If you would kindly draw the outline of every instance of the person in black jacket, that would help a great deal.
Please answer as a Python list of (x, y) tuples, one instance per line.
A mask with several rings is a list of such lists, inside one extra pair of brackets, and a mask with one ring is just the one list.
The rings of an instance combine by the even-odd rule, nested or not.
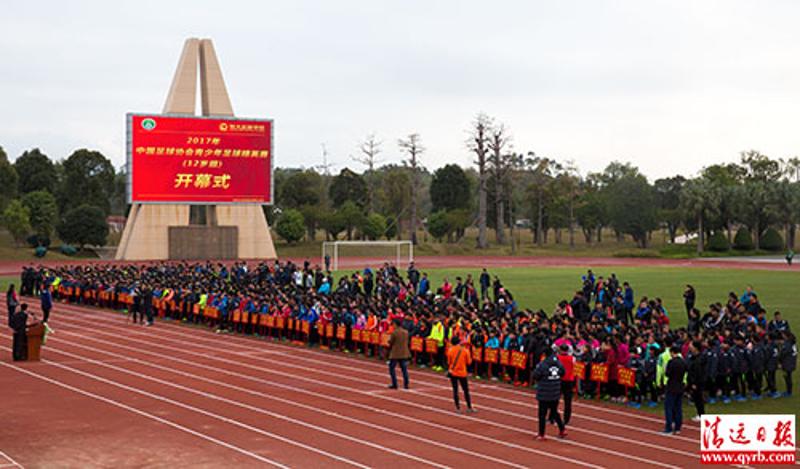
[(779, 357), (780, 365), (783, 370), (786, 390), (782, 395), (784, 397), (791, 397), (793, 391), (792, 372), (796, 369), (797, 357), (797, 348), (795, 336), (787, 330), (782, 333), (782, 342)]
[(28, 305), (24, 303), (20, 306), (20, 310), (15, 312), (9, 321), (9, 325), (13, 331), (12, 355), (14, 361), (23, 361), (27, 359), (27, 326), (28, 316), (27, 311)]
[(765, 366), (767, 390), (769, 397), (776, 398), (780, 397), (776, 387), (776, 373), (778, 366), (780, 352), (780, 348), (777, 342), (779, 337), (778, 333), (773, 332), (768, 335), (768, 340), (765, 346), (766, 351), (765, 353), (766, 361)]
[(697, 415), (692, 419), (695, 422), (699, 422), (701, 418), (705, 413), (704, 388), (707, 365), (707, 357), (701, 350), (703, 345), (698, 341), (694, 341), (689, 345), (688, 368), (688, 384), (690, 391), (692, 400), (695, 406)]
[(558, 426), (559, 430), (559, 437), (563, 439), (566, 435), (565, 426), (558, 412), (558, 404), (561, 394), (561, 379), (565, 372), (565, 368), (553, 353), (552, 348), (548, 348), (545, 352), (546, 358), (538, 364), (534, 372), (534, 377), (536, 380), (536, 397), (538, 401), (538, 440), (545, 440), (545, 428), (549, 412), (549, 418), (554, 420)]
[(682, 400), (684, 389), (684, 378), (686, 374), (687, 367), (681, 355), (681, 349), (677, 346), (672, 346), (670, 350), (671, 358), (667, 365), (665, 374), (667, 379), (665, 398), (664, 404), (665, 412), (665, 434), (680, 434), (682, 423)]
[(747, 375), (747, 379), (748, 387), (752, 395), (752, 400), (759, 400), (761, 396), (763, 377), (766, 359), (766, 348), (763, 341), (760, 340), (758, 336), (754, 336), (749, 347), (747, 349), (747, 358), (749, 367), (749, 371)]
[(733, 366), (731, 376), (731, 385), (735, 393), (735, 401), (742, 402), (746, 401), (745, 375), (749, 372), (749, 365), (747, 359), (747, 353), (744, 345), (744, 341), (743, 337), (735, 337), (735, 346), (731, 349), (733, 358)]

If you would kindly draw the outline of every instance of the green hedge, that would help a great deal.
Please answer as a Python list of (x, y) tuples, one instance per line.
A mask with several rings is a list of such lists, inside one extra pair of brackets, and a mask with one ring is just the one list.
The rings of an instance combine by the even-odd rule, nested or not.
[(725, 252), (730, 250), (730, 245), (726, 236), (721, 232), (715, 232), (709, 239), (707, 245), (707, 249), (711, 251), (718, 252)]
[(754, 245), (752, 236), (748, 228), (742, 226), (737, 232), (734, 239), (734, 249), (739, 250), (754, 250)]
[(760, 248), (766, 250), (775, 252), (784, 250), (784, 242), (782, 237), (778, 231), (773, 228), (769, 228), (764, 234), (761, 239)]

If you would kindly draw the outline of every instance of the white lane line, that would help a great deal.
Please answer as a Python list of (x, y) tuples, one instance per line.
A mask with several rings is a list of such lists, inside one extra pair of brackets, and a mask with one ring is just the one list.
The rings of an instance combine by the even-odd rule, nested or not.
[(79, 375), (123, 389), (182, 408), (195, 412), (256, 433), (314, 452), (356, 467), (366, 469), (369, 467), (354, 461), (328, 452), (287, 438), (220, 415), (212, 412), (161, 396), (161, 395), (146, 391), (111, 380), (97, 376), (93, 374), (55, 362), (47, 360), (42, 361), (48, 364), (66, 370)]
[[(177, 389), (195, 394), (209, 399), (245, 409), (304, 427), (373, 448), (381, 452), (392, 454), (398, 457), (407, 458), (417, 462), (444, 469), (449, 469), (448, 466), (441, 465), (425, 459), (380, 445), (363, 439), (354, 437), (297, 419), (236, 401), (222, 398), (203, 391), (181, 385), (105, 363), (101, 361), (56, 349), (50, 349), (58, 353), (71, 357), (84, 363), (90, 363), (101, 366)], [(274, 400), (279, 400), (274, 397), (262, 394), (262, 397), (267, 397)], [(224, 384), (219, 381), (214, 384)], [(334, 414), (337, 418), (341, 418), (341, 416)], [(185, 376), (192, 376), (184, 372)], [(319, 412), (319, 409), (311, 409)], [(64, 362), (53, 363), (60, 364)]]
[(106, 397), (80, 389), (57, 380), (34, 373), (14, 365), (0, 362), (0, 365), (10, 368), (35, 378), (77, 393), (106, 403), (126, 410), (198, 437), (242, 454), (273, 466), (288, 469), (288, 467), (278, 462), (226, 442), (176, 423)]
[[(412, 417), (380, 408), (312, 391), (305, 389), (226, 370), (222, 368), (173, 357), (173, 361), (194, 367), (217, 372), (265, 385), (272, 386), (355, 407), (418, 424), (461, 435), (465, 437), (477, 439), (487, 443), (494, 444), (534, 454), (567, 462), (571, 464), (595, 468), (603, 467), (571, 458), (499, 440), (459, 429), (454, 426), (448, 426)], [(155, 357), (164, 358), (161, 354), (92, 337), (88, 339), (93, 341), (107, 344), (116, 349), (127, 349), (137, 353), (150, 355)], [(336, 385), (327, 385), (346, 393), (353, 392), (352, 388)], [(84, 335), (72, 332), (66, 333), (83, 339), (87, 339)], [(205, 355), (193, 352), (185, 352), (202, 358), (207, 358)], [(144, 344), (151, 344), (142, 340), (128, 339), (133, 342)], [(295, 376), (277, 372), (281, 376), (293, 377)], [(106, 334), (112, 337), (119, 338), (113, 334)], [(367, 395), (366, 391), (360, 393)]]

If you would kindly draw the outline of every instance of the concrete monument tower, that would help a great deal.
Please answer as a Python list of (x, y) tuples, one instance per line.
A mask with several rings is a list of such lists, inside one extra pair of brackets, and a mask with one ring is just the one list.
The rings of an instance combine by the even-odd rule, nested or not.
[[(271, 259), (277, 257), (270, 231), (261, 204), (203, 205), (133, 203), (116, 254), (117, 260), (138, 260), (192, 258), (199, 259), (220, 257), (246, 259)], [(200, 77), (201, 116), (234, 116), (233, 111), (211, 39), (190, 38), (186, 40), (163, 110), (164, 115), (195, 115), (198, 69)]]

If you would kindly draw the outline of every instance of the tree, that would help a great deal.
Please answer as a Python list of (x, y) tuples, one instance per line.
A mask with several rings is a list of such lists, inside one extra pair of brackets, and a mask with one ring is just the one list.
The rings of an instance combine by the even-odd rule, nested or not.
[(771, 187), (768, 182), (757, 179), (750, 179), (745, 181), (742, 185), (736, 187), (734, 193), (734, 205), (739, 215), (739, 220), (750, 228), (752, 234), (756, 251), (760, 249), (760, 241), (763, 233), (774, 220), (773, 212), (770, 208), (773, 200)]
[(278, 235), (290, 244), (296, 243), (298, 241), (302, 238), (305, 231), (305, 222), (301, 213), (295, 209), (286, 209), (281, 214), (278, 220), (275, 228)]
[(491, 168), (490, 171), (494, 179), (495, 187), (495, 209), (496, 221), (495, 226), (497, 243), (501, 244), (505, 244), (504, 233), (504, 203), (505, 201), (504, 190), (510, 170), (510, 165), (511, 155), (507, 154), (506, 149), (510, 144), (510, 137), (508, 132), (503, 124), (495, 124), (490, 131), (490, 137), (487, 145), (490, 152), (489, 160)]
[(42, 190), (52, 193), (55, 192), (57, 182), (55, 168), (53, 162), (37, 148), (26, 151), (14, 161), (14, 167), (19, 177), (19, 190), (20, 194), (24, 194), (35, 191)]
[(430, 187), (430, 192), (433, 211), (446, 210), (446, 211), (460, 209), (469, 208), (470, 204), (470, 181), (463, 169), (459, 166), (454, 164), (449, 164), (438, 169), (434, 172)]
[(81, 250), (87, 245), (96, 245), (100, 246), (105, 245), (108, 234), (108, 225), (106, 221), (106, 216), (102, 209), (96, 206), (87, 204), (82, 204), (68, 211), (63, 217), (61, 223), (57, 226), (57, 231), (60, 239), (68, 244), (78, 245)]
[(691, 217), (697, 221), (698, 232), (697, 253), (702, 254), (705, 248), (705, 235), (707, 230), (706, 221), (710, 219), (716, 214), (719, 209), (720, 197), (721, 193), (719, 187), (712, 182), (705, 178), (701, 177), (687, 181), (682, 188), (680, 196), (680, 205), (685, 212)]
[(51, 193), (43, 190), (26, 193), (22, 198), (22, 204), (28, 209), (30, 216), (30, 222), (33, 232), (40, 237), (50, 238), (57, 222), (58, 213), (56, 200)]
[(547, 158), (538, 156), (533, 152), (529, 152), (525, 161), (525, 165), (531, 175), (531, 182), (527, 189), (528, 199), (536, 220), (535, 229), (535, 238), (534, 242), (541, 247), (544, 242), (544, 230), (545, 208), (551, 192), (548, 190), (556, 171), (560, 170), (560, 165), (554, 160)]
[(446, 212), (442, 211), (439, 211), (432, 213), (428, 216), (427, 227), (428, 232), (439, 242), (450, 232), (450, 227), (448, 221)]
[(407, 214), (409, 209), (411, 198), (411, 179), (406, 168), (392, 165), (383, 167), (381, 171), (382, 175), (381, 180), (377, 194), (377, 198), (380, 203), (381, 211), (387, 219), (387, 234), (394, 233), (399, 239), (402, 235), (402, 231), (400, 226), (401, 222)]
[(722, 165), (713, 165), (705, 168), (700, 175), (711, 184), (718, 193), (719, 203), (713, 217), (706, 220), (704, 224), (708, 225), (707, 232), (711, 229), (716, 229), (725, 228), (729, 244), (733, 245), (733, 225), (737, 218), (737, 214), (735, 204), (735, 190), (738, 185), (742, 183), (746, 172), (744, 168), (734, 163)]
[(470, 135), (467, 141), (467, 148), (476, 155), (475, 165), (477, 165), (479, 177), (478, 194), (478, 217), (477, 222), (479, 231), (477, 247), (480, 249), (484, 249), (488, 247), (488, 243), (486, 234), (487, 228), (487, 182), (489, 175), (488, 167), (489, 161), (489, 150), (488, 146), (493, 120), (487, 115), (483, 113), (479, 113), (473, 122), (470, 131)]
[(338, 211), (330, 211), (323, 214), (320, 220), (320, 224), (325, 231), (328, 240), (336, 240), (339, 234), (347, 228), (342, 214)]
[(673, 177), (658, 179), (654, 182), (654, 186), (658, 208), (658, 214), (659, 220), (666, 224), (671, 243), (675, 244), (676, 233), (681, 221), (680, 202), (680, 197), (681, 191), (686, 180), (683, 176), (678, 175)]
[(359, 229), (364, 236), (365, 237), (370, 240), (376, 240), (382, 237), (386, 231), (386, 219), (381, 215), (377, 213), (372, 213), (362, 219), (362, 223)]
[(296, 209), (306, 205), (319, 205), (321, 201), (322, 178), (316, 171), (309, 169), (309, 170), (296, 172), (290, 175), (280, 184), (279, 191), (279, 199), (281, 207)]
[(417, 245), (417, 239), (416, 232), (418, 224), (418, 216), (417, 211), (418, 207), (419, 177), (419, 170), (420, 168), (419, 157), (425, 150), (421, 142), (421, 137), (416, 132), (408, 135), (406, 139), (402, 139), (398, 140), (398, 144), (401, 150), (408, 154), (408, 158), (404, 163), (411, 169), (411, 179), (412, 183), (411, 202), (410, 239), (413, 245)]
[(629, 234), (637, 243), (639, 247), (646, 248), (650, 231), (657, 228), (657, 218), (655, 204), (655, 191), (643, 175), (626, 174), (608, 186), (609, 215), (612, 225), (620, 234)]
[(13, 238), (17, 247), (20, 245), (31, 232), (30, 217), (29, 210), (18, 200), (13, 200), (8, 205), (3, 212), (3, 223)]
[(353, 230), (363, 224), (364, 214), (361, 208), (352, 201), (348, 199), (337, 211), (345, 227), (347, 234), (347, 240), (352, 240)]
[(63, 162), (64, 178), (58, 191), (59, 212), (64, 213), (68, 212), (73, 208), (86, 204), (95, 206), (101, 209), (104, 215), (110, 214), (110, 201), (114, 191), (114, 169), (111, 163), (105, 156), (98, 152), (85, 149), (78, 149)]
[(772, 197), (771, 195), (772, 202), (769, 208), (772, 212), (772, 217), (783, 225), (786, 244), (787, 248), (793, 249), (797, 220), (800, 213), (800, 183), (792, 183), (785, 179), (771, 186)]
[(6, 154), (2, 147), (0, 147), (0, 210), (4, 209), (17, 195), (18, 191), (18, 175), (12, 164), (9, 162)]
[(380, 147), (383, 143), (378, 140), (374, 134), (369, 134), (359, 146), (361, 156), (352, 157), (352, 159), (366, 166), (367, 170), (365, 175), (368, 191), (368, 200), (367, 207), (370, 213), (375, 211), (375, 167), (379, 162), (376, 157), (381, 151)]
[(334, 207), (340, 208), (348, 201), (352, 202), (359, 207), (363, 208), (366, 202), (367, 192), (366, 184), (362, 176), (345, 167), (340, 171), (339, 175), (335, 176), (332, 181), (329, 190), (329, 195)]

